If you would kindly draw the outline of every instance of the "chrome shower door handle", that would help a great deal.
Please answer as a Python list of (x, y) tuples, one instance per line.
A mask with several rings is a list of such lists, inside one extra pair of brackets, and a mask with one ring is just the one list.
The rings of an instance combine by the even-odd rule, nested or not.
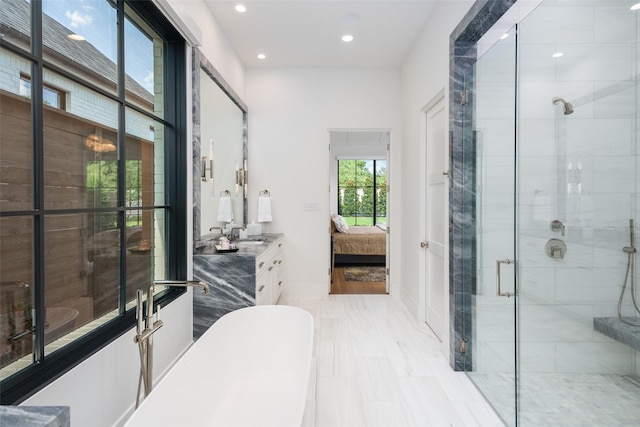
[(504, 296), (508, 297), (513, 296), (517, 296), (517, 291), (513, 293), (507, 292), (502, 293), (501, 288), (501, 264), (515, 264), (515, 260), (506, 259), (501, 260), (496, 260), (496, 296)]

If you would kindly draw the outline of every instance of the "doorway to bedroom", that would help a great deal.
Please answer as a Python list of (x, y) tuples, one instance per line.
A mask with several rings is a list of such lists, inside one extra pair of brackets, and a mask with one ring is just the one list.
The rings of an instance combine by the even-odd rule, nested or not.
[(329, 237), (330, 249), (330, 294), (385, 294), (389, 293), (388, 246), (389, 237), (387, 200), (388, 196), (388, 153), (390, 134), (389, 130), (331, 130), (330, 135), (330, 148), (331, 162)]

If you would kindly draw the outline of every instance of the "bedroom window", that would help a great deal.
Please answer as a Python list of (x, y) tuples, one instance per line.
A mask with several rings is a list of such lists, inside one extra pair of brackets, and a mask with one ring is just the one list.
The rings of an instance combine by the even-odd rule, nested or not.
[(386, 222), (387, 182), (387, 160), (380, 160), (353, 159), (355, 160), (338, 160), (338, 213), (343, 216), (350, 226), (366, 226)]

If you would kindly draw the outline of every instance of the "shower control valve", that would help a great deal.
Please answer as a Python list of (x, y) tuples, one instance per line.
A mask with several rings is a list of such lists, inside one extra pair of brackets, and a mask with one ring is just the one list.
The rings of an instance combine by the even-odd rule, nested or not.
[(565, 234), (565, 226), (561, 220), (556, 219), (556, 220), (551, 221), (551, 230), (555, 232), (560, 232), (563, 237)]
[(567, 247), (565, 242), (559, 239), (550, 239), (545, 246), (545, 251), (548, 256), (552, 258), (559, 259), (563, 259), (567, 251)]

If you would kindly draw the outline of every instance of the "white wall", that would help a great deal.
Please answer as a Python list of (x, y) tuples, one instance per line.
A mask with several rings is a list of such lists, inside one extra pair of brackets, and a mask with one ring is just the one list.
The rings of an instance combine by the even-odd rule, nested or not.
[[(423, 108), (445, 88), (445, 106), (448, 118), (449, 54), (449, 36), (473, 3), (471, 0), (467, 1), (460, 0), (452, 2), (439, 2), (421, 34), (410, 52), (401, 69), (401, 102), (403, 139), (401, 150), (402, 155), (401, 182), (399, 186), (402, 190), (401, 201), (402, 207), (400, 220), (403, 225), (401, 239), (401, 268), (403, 272), (401, 298), (414, 314), (419, 319), (421, 292), (419, 286), (419, 258), (423, 250), (420, 246), (420, 241), (425, 238), (416, 231), (421, 230), (420, 217), (420, 170), (426, 166), (421, 161), (420, 143)], [(448, 291), (444, 295), (448, 302)]]
[[(401, 139), (399, 105), (399, 77), (397, 69), (332, 69), (247, 69), (246, 91), (249, 108), (249, 221), (256, 220), (257, 192), (266, 189), (271, 191), (273, 222), (263, 225), (263, 232), (281, 232), (285, 234), (286, 280), (285, 293), (298, 296), (320, 296), (328, 294), (329, 242), (329, 129), (391, 129), (391, 152)], [(391, 235), (391, 288), (393, 292), (399, 270), (393, 267), (394, 258), (399, 263), (399, 246)], [(304, 211), (304, 202), (317, 202), (321, 208), (317, 211)], [(400, 164), (393, 163), (389, 168), (391, 174), (400, 170)], [(389, 180), (394, 194), (393, 175)]]
[(199, 47), (204, 55), (240, 97), (244, 102), (244, 88), (245, 70), (244, 66), (240, 61), (237, 55), (229, 43), (225, 35), (204, 1), (167, 0), (171, 4), (180, 15), (189, 15), (183, 20), (198, 27), (200, 31), (202, 43)]

